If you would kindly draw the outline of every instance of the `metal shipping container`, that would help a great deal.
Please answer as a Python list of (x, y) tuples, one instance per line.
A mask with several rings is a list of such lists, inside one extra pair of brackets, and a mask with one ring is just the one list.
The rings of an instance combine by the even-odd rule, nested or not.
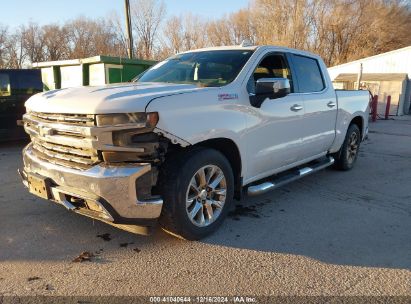
[(112, 83), (127, 82), (156, 63), (156, 61), (152, 61), (144, 60), (105, 56), (95, 56), (90, 58), (56, 61), (33, 63), (33, 68), (41, 69), (41, 75), (45, 90), (48, 90), (87, 85), (102, 85)]

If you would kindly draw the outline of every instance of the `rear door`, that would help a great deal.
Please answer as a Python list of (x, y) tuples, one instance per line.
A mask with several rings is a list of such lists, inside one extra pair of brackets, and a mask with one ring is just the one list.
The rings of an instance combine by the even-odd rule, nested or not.
[(335, 126), (337, 114), (337, 106), (334, 88), (327, 86), (326, 78), (321, 69), (321, 63), (315, 58), (295, 54), (291, 54), (293, 70), (297, 82), (295, 90), (298, 95), (300, 95), (304, 102), (304, 115), (300, 130), (302, 138), (301, 154), (299, 157), (301, 160), (314, 157), (328, 151), (334, 141), (335, 135)]

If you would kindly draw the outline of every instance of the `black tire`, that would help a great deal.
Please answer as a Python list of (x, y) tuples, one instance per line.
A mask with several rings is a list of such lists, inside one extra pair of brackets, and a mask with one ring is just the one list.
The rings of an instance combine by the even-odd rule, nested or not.
[(361, 133), (358, 126), (355, 124), (351, 124), (348, 129), (346, 135), (345, 139), (339, 151), (332, 155), (335, 160), (334, 167), (340, 170), (345, 171), (352, 169), (357, 159), (361, 142)]
[[(175, 236), (188, 240), (197, 240), (205, 237), (213, 232), (220, 226), (227, 214), (233, 200), (234, 190), (234, 181), (233, 172), (230, 164), (223, 154), (216, 150), (207, 148), (196, 148), (168, 158), (160, 173), (160, 190), (164, 201), (162, 212), (159, 219), (160, 226), (167, 232)], [(186, 206), (190, 200), (188, 199), (191, 189), (200, 189), (200, 182), (197, 183), (198, 172), (204, 168), (207, 179), (215, 167), (216, 172), (224, 174), (224, 185), (226, 186), (225, 201), (221, 209), (214, 205), (219, 215), (215, 212), (215, 220), (208, 219), (206, 216), (213, 212), (208, 213), (207, 207), (212, 205), (205, 206), (206, 198), (199, 196), (192, 200), (194, 205), (199, 203), (203, 204), (200, 210), (195, 218), (188, 216), (190, 206)], [(207, 226), (199, 227), (194, 223), (196, 220), (201, 221), (201, 216), (210, 222)], [(189, 188), (190, 183), (194, 179), (197, 187)], [(217, 194), (218, 198), (215, 201), (223, 200), (224, 195)], [(213, 192), (207, 190), (208, 195), (217, 195)], [(218, 175), (216, 173), (208, 179), (211, 181), (212, 177)], [(204, 195), (205, 188), (200, 192)], [(198, 206), (194, 206), (191, 211), (194, 215), (193, 209)], [(196, 190), (194, 193), (201, 193)]]

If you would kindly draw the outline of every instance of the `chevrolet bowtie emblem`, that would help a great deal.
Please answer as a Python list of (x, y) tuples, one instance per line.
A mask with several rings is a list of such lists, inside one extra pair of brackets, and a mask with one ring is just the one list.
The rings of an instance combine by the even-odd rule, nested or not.
[(40, 136), (44, 137), (48, 135), (52, 135), (53, 134), (53, 130), (52, 128), (40, 125), (38, 126), (39, 134)]

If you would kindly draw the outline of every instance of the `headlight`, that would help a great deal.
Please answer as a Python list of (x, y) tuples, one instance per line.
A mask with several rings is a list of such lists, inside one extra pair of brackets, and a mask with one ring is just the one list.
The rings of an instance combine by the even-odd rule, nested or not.
[(108, 114), (102, 114), (96, 115), (97, 126), (115, 126), (131, 124), (137, 124), (142, 125), (139, 127), (146, 127), (151, 128), (155, 127), (159, 120), (159, 116), (157, 112), (153, 112), (151, 113), (130, 113)]

